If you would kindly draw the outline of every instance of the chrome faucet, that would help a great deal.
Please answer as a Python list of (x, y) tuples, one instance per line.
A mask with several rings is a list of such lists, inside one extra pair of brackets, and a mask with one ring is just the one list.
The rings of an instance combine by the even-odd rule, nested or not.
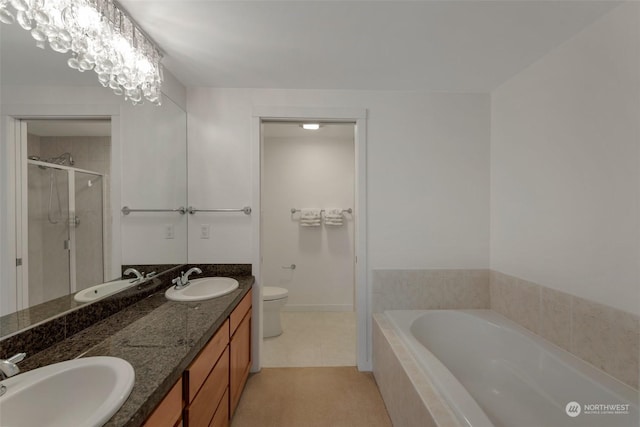
[(133, 274), (137, 277), (130, 282), (130, 283), (141, 282), (144, 278), (144, 274), (139, 272), (139, 271), (134, 268), (129, 268), (124, 271), (123, 276), (123, 277), (128, 275)]
[[(10, 377), (14, 376), (20, 372), (20, 368), (16, 365), (26, 357), (26, 353), (19, 353), (7, 359), (0, 359), (0, 380), (4, 380)], [(0, 383), (0, 397), (6, 393), (6, 386)]]
[(194, 267), (190, 269), (185, 273), (183, 272), (182, 271), (180, 276), (172, 280), (172, 282), (175, 286), (175, 289), (181, 289), (189, 285), (190, 284), (189, 279), (189, 277), (192, 273), (201, 274), (202, 272), (201, 268)]

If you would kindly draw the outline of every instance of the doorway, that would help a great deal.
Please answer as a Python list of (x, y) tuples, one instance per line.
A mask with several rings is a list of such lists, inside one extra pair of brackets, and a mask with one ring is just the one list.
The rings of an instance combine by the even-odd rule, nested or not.
[[(372, 371), (371, 351), (371, 319), (367, 259), (367, 110), (359, 108), (287, 107), (265, 106), (267, 107), (254, 107), (251, 120), (252, 158), (252, 170), (260, 172), (253, 176), (253, 195), (252, 204), (257, 212), (261, 212), (262, 134), (261, 130), (263, 121), (298, 121), (317, 120), (331, 122), (348, 122), (355, 123), (355, 202), (353, 214), (355, 227), (355, 305), (357, 342), (356, 351), (357, 368), (361, 371)], [(252, 270), (256, 280), (253, 296), (253, 313), (257, 327), (252, 330), (252, 373), (261, 370), (264, 319), (262, 302), (263, 294), (261, 240), (261, 217), (257, 216), (252, 222), (254, 239)]]
[[(355, 263), (355, 122), (266, 121), (262, 123), (261, 214), (262, 233), (261, 238), (264, 329), (262, 367), (309, 366), (356, 366)], [(279, 316), (282, 328), (274, 329)]]

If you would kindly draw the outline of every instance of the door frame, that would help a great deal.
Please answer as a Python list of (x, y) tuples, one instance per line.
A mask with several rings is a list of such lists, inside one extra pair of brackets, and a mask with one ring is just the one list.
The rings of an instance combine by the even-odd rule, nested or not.
[(254, 174), (252, 178), (254, 212), (259, 214), (252, 218), (253, 252), (252, 272), (256, 279), (255, 291), (253, 295), (253, 312), (257, 327), (253, 328), (252, 335), (253, 363), (252, 372), (261, 370), (261, 353), (263, 328), (261, 254), (262, 239), (261, 232), (262, 212), (261, 208), (262, 152), (262, 138), (261, 125), (263, 121), (305, 121), (347, 122), (355, 124), (355, 203), (353, 216), (355, 221), (355, 302), (357, 341), (356, 350), (357, 368), (362, 371), (368, 371), (372, 369), (370, 298), (367, 263), (367, 109), (356, 108), (274, 107), (254, 107), (251, 122), (252, 170)]

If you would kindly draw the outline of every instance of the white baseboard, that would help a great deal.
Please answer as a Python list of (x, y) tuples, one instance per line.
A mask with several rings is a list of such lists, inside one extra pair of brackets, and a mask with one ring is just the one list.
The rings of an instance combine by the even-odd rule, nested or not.
[(351, 304), (330, 304), (326, 305), (314, 304), (287, 304), (283, 307), (283, 311), (298, 312), (353, 312), (355, 307)]

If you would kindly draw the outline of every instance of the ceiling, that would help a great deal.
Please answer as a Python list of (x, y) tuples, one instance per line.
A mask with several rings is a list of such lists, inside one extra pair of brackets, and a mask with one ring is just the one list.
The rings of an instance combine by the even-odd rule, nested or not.
[[(360, 90), (403, 90), (469, 92), (489, 92), (571, 37), (619, 4), (615, 1), (479, 0), (355, 1), (303, 0), (284, 1), (150, 0), (120, 0), (122, 5), (166, 53), (163, 63), (185, 86)], [(37, 49), (27, 32), (14, 25), (2, 25), (1, 40), (2, 58), (0, 75), (4, 84), (51, 84), (96, 85), (95, 75), (68, 70), (63, 55)]]

